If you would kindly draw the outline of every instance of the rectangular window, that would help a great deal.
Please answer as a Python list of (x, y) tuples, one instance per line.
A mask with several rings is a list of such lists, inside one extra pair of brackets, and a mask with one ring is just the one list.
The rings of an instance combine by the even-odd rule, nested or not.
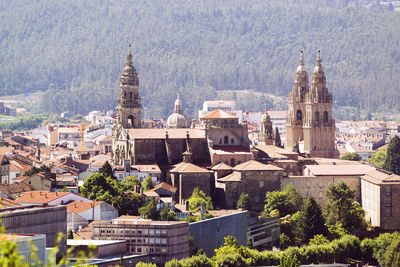
[(386, 186), (385, 189), (385, 195), (387, 196), (391, 196), (392, 194), (392, 187), (390, 186)]
[(152, 229), (150, 229), (149, 232), (150, 235), (154, 235), (154, 230)]
[(160, 230), (156, 230), (156, 235), (160, 235)]
[(392, 216), (392, 208), (390, 207), (386, 207), (385, 210), (385, 216)]
[(259, 181), (259, 187), (262, 188), (264, 187), (264, 181)]

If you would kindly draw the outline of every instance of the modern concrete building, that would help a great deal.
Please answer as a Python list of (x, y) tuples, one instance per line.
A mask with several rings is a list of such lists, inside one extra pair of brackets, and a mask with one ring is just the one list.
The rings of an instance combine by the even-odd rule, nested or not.
[(44, 234), (35, 235), (21, 234), (1, 234), (0, 244), (3, 241), (12, 241), (17, 243), (17, 249), (19, 254), (23, 257), (22, 261), (26, 261), (31, 266), (38, 266), (36, 259), (32, 259), (32, 251), (36, 251), (37, 255), (37, 259), (45, 266), (47, 260), (46, 255), (46, 235)]
[(194, 237), (193, 243), (194, 247), (198, 248), (203, 250), (208, 257), (215, 255), (214, 250), (224, 245), (224, 238), (228, 236), (234, 236), (237, 240), (240, 245), (247, 246), (247, 211), (239, 211), (235, 213), (200, 221), (189, 224), (189, 229), (190, 235)]
[(0, 209), (0, 214), (2, 221), (2, 223), (7, 233), (24, 234), (46, 234), (46, 247), (54, 247), (58, 234), (62, 233), (64, 236), (59, 244), (60, 253), (64, 253), (66, 250), (66, 241), (65, 237), (67, 230), (67, 218), (66, 206), (47, 207), (30, 205), (31, 206), (23, 206)]
[(184, 222), (156, 221), (141, 219), (137, 219), (137, 217), (127, 216), (122, 216), (109, 222), (93, 223), (93, 239), (102, 240), (127, 240), (127, 254), (149, 254), (150, 258), (154, 258), (154, 262), (162, 264), (174, 258), (181, 259), (189, 256), (189, 227), (188, 223)]
[(361, 178), (361, 190), (362, 206), (366, 213), (366, 220), (370, 222), (372, 226), (383, 228), (381, 229), (400, 230), (400, 176), (388, 172), (383, 170), (375, 170), (365, 174)]

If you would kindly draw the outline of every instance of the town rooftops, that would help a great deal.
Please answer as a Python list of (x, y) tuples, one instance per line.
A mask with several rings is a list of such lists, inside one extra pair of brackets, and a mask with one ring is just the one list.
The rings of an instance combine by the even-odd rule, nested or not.
[(74, 133), (76, 134), (80, 134), (81, 130), (80, 127), (76, 126), (72, 127), (59, 127), (58, 130), (59, 135), (60, 133), (65, 134), (70, 134)]
[(306, 165), (306, 169), (310, 170), (310, 175), (319, 176), (358, 176), (363, 175), (369, 172), (374, 170), (375, 168), (368, 165), (363, 164), (359, 164), (357, 165)]
[(16, 201), (19, 203), (48, 203), (52, 201), (72, 193), (68, 192), (57, 192), (37, 191), (30, 191), (32, 192), (27, 192), (21, 195)]
[(206, 115), (199, 118), (202, 119), (238, 119), (238, 117), (228, 112), (221, 109), (217, 109), (213, 111), (212, 111)]
[(282, 168), (272, 165), (268, 164), (264, 164), (257, 161), (251, 160), (249, 160), (234, 167), (233, 169), (236, 171), (279, 171), (283, 170)]
[(3, 207), (7, 207), (20, 206), (20, 204), (13, 200), (8, 198), (0, 198), (0, 207), (5, 208)]
[(101, 201), (87, 202), (77, 201), (73, 201), (67, 205), (67, 212), (73, 212), (77, 214), (78, 214), (84, 211), (95, 207), (96, 206), (100, 205), (105, 202)]
[(22, 182), (14, 182), (14, 183), (7, 185), (0, 185), (0, 192), (8, 194), (20, 194), (26, 192), (32, 191), (32, 188), (28, 186), (28, 185)]
[(169, 171), (172, 173), (176, 172), (179, 173), (208, 173), (212, 172), (208, 170), (200, 167), (191, 163), (182, 162), (178, 164), (171, 170)]
[(169, 139), (183, 139), (187, 137), (187, 134), (189, 134), (189, 138), (196, 139), (205, 139), (205, 131), (202, 129), (195, 129), (175, 128), (177, 129), (172, 128), (158, 129), (159, 128), (145, 129), (136, 128), (132, 129), (128, 129), (128, 132), (131, 139), (166, 139), (167, 134)]
[(0, 164), (3, 165), (8, 165), (9, 163), (9, 162), (6, 156), (4, 155), (0, 155)]

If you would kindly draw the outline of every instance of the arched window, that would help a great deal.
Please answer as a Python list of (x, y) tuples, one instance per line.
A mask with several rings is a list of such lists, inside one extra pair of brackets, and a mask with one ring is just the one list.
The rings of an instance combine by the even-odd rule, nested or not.
[(318, 122), (319, 122), (319, 116), (320, 116), (318, 111), (316, 111), (315, 114), (315, 121)]
[(129, 95), (130, 96), (130, 100), (132, 100), (132, 92), (130, 92)]
[(131, 115), (129, 115), (128, 118), (128, 128), (130, 128), (134, 127), (134, 117)]
[(235, 165), (235, 159), (233, 158), (231, 158), (231, 166), (234, 167)]
[(324, 111), (323, 116), (323, 120), (324, 122), (328, 122), (328, 112), (326, 111)]
[(228, 136), (225, 136), (224, 139), (224, 144), (229, 144), (229, 140)]
[(298, 121), (302, 121), (302, 114), (301, 110), (297, 110), (296, 117)]
[(222, 144), (222, 139), (220, 137), (219, 142), (219, 144)]

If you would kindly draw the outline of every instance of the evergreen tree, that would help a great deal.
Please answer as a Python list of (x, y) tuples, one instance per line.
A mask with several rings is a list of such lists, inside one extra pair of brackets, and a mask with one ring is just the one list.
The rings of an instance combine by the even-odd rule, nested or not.
[(104, 176), (105, 177), (111, 177), (112, 179), (116, 179), (115, 175), (114, 174), (113, 168), (112, 167), (108, 161), (106, 161), (103, 165), (100, 171)]
[(241, 194), (237, 203), (237, 208), (239, 209), (246, 210), (250, 210), (251, 206), (250, 205), (250, 200), (249, 195), (245, 193), (241, 193)]
[(306, 200), (297, 220), (294, 232), (296, 245), (300, 245), (306, 243), (317, 234), (326, 235), (327, 233), (327, 228), (325, 224), (325, 220), (322, 215), (322, 212), (320, 207), (312, 196)]
[(387, 149), (387, 155), (385, 159), (384, 168), (386, 170), (395, 174), (400, 175), (400, 139), (398, 136), (394, 136), (390, 141), (390, 142)]

